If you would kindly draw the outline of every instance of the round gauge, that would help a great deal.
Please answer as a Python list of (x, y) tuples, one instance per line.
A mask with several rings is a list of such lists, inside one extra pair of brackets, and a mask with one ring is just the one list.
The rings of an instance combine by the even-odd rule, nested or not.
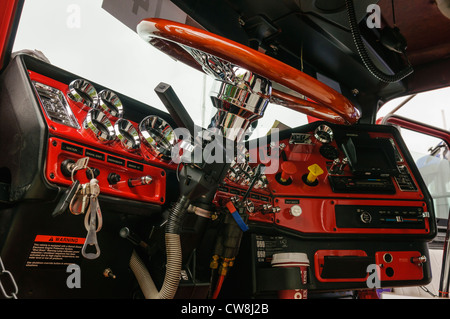
[(334, 136), (334, 134), (332, 130), (329, 126), (322, 124), (324, 125), (320, 125), (315, 129), (314, 134), (315, 138), (321, 142), (324, 143), (329, 143), (333, 140)]
[(98, 93), (97, 105), (95, 106), (100, 109), (104, 112), (113, 117), (120, 118), (124, 117), (123, 116), (123, 105), (117, 94), (109, 90), (103, 90)]
[(114, 128), (105, 113), (97, 109), (92, 109), (88, 111), (88, 112), (84, 122), (83, 123), (83, 127), (87, 130), (93, 135), (101, 142), (106, 144), (114, 141), (115, 137), (115, 133)]
[(131, 122), (125, 119), (118, 119), (114, 125), (115, 134), (121, 143), (122, 146), (129, 151), (134, 152), (140, 148), (140, 141), (139, 134), (137, 130)]
[(71, 100), (79, 104), (83, 107), (93, 108), (97, 100), (98, 96), (97, 92), (93, 85), (87, 81), (83, 79), (76, 79), (69, 84), (67, 95)]
[(149, 150), (151, 154), (162, 159), (166, 160), (170, 159), (172, 149), (176, 141), (175, 133), (170, 125), (166, 121), (161, 118), (157, 116), (148, 116), (141, 121), (139, 125), (139, 131), (141, 135), (141, 140), (143, 145)]

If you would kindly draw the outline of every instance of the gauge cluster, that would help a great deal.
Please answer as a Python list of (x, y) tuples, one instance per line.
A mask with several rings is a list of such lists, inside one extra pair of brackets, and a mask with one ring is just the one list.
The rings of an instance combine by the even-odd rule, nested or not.
[[(95, 168), (97, 178), (104, 194), (141, 201), (160, 204), (165, 202), (166, 170), (172, 170), (177, 167), (171, 160), (172, 148), (176, 141), (172, 127), (168, 122), (157, 115), (146, 115), (139, 122), (126, 118), (127, 107), (116, 92), (108, 89), (97, 90), (95, 86), (85, 79), (72, 79), (68, 85), (33, 71), (28, 72), (37, 97), (47, 121), (50, 138), (49, 142), (46, 169), (46, 178), (54, 184), (71, 185), (71, 176), (66, 175), (64, 165), (68, 160), (75, 161), (82, 157), (89, 157), (89, 166)], [(150, 183), (135, 183), (141, 180), (152, 180)], [(85, 182), (89, 176), (77, 176)]]

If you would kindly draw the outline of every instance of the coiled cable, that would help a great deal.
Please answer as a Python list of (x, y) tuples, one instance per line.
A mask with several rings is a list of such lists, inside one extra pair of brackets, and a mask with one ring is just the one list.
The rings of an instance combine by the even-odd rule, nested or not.
[(359, 30), (354, 7), (353, 0), (345, 0), (350, 27), (353, 39), (357, 49), (359, 55), (368, 71), (375, 77), (379, 80), (386, 83), (394, 83), (400, 81), (414, 72), (413, 68), (410, 64), (405, 68), (393, 75), (387, 74), (378, 69), (370, 58), (362, 40), (361, 34)]

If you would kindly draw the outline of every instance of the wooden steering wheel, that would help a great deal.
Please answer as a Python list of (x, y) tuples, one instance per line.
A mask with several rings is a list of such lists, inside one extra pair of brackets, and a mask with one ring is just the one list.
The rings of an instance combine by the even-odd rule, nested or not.
[[(270, 102), (334, 123), (350, 125), (356, 123), (360, 117), (360, 112), (346, 97), (314, 78), (284, 63), (248, 47), (198, 28), (163, 19), (152, 18), (143, 20), (137, 25), (137, 32), (142, 38), (157, 48), (175, 59), (185, 63), (198, 70), (205, 72), (203, 68), (185, 48), (191, 48), (213, 56), (248, 70), (279, 85), (284, 89), (273, 88), (271, 93)], [(309, 98), (302, 98), (297, 93)]]

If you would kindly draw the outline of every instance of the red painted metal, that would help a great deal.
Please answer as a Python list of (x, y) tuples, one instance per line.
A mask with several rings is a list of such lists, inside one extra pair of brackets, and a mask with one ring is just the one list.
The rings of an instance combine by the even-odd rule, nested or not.
[(380, 119), (376, 122), (379, 124), (386, 124), (397, 125), (404, 128), (417, 132), (436, 137), (441, 139), (447, 143), (447, 145), (450, 145), (450, 132), (442, 129), (413, 120), (402, 117), (394, 114), (389, 116), (385, 118)]
[(0, 69), (2, 69), (10, 52), (8, 52), (8, 48), (10, 45), (10, 41), (15, 37), (14, 30), (14, 21), (17, 15), (21, 13), (21, 1), (17, 0), (5, 0), (0, 2)]
[[(108, 152), (131, 158), (137, 161), (142, 161), (169, 169), (176, 169), (176, 164), (164, 161), (154, 156), (143, 147), (138, 152), (130, 152), (122, 147), (118, 141), (114, 143), (106, 145), (101, 143), (87, 131), (83, 128), (77, 129), (55, 122), (46, 116), (44, 109), (41, 105), (45, 118), (48, 124), (49, 134), (55, 136), (70, 140), (80, 144), (85, 144), (92, 147), (101, 149)], [(68, 85), (31, 71), (29, 71), (30, 79), (55, 88), (61, 91), (65, 94), (68, 90)], [(88, 109), (79, 107), (75, 102), (66, 97), (67, 100), (78, 122), (81, 126), (86, 117)], [(138, 123), (131, 121), (137, 129)], [(115, 120), (111, 120), (112, 124), (114, 124)]]
[[(332, 198), (330, 193), (330, 197), (325, 199), (319, 198), (300, 198), (296, 197), (288, 198), (275, 197), (274, 201), (274, 205), (281, 208), (280, 212), (276, 214), (275, 222), (277, 225), (303, 233), (328, 234), (423, 234), (427, 234), (430, 232), (428, 219), (425, 219), (425, 226), (423, 229), (401, 228), (339, 228), (336, 226), (335, 209), (335, 205), (355, 205), (379, 207), (389, 206), (422, 207), (426, 212), (426, 206), (422, 206), (420, 202), (410, 201), (388, 200), (374, 199), (376, 200), (350, 199), (340, 199)], [(299, 205), (302, 210), (302, 214), (297, 217), (291, 215), (289, 211), (292, 206), (290, 203), (286, 204), (285, 199), (292, 200), (299, 200)]]
[(321, 82), (302, 72), (260, 52), (225, 38), (194, 27), (162, 19), (144, 19), (138, 26), (138, 33), (156, 47), (171, 56), (199, 70), (202, 70), (189, 54), (178, 46), (181, 44), (211, 54), (269, 79), (285, 87), (308, 97), (313, 101), (304, 100), (278, 90), (274, 90), (273, 102), (280, 104), (316, 117), (328, 120), (334, 123), (354, 124), (359, 120), (360, 114), (357, 108), (344, 96)]
[[(162, 204), (165, 202), (166, 186), (166, 173), (164, 169), (142, 163), (142, 170), (129, 168), (129, 163), (134, 164), (139, 164), (126, 158), (122, 158), (114, 155), (114, 159), (118, 159), (123, 160), (124, 165), (119, 165), (108, 162), (109, 153), (101, 151), (58, 138), (54, 137), (49, 139), (47, 157), (45, 171), (45, 176), (50, 183), (67, 186), (72, 184), (71, 176), (65, 176), (61, 170), (61, 163), (68, 159), (76, 161), (80, 158), (86, 156), (86, 150), (94, 150), (96, 154), (103, 155), (105, 159), (99, 159), (90, 157), (88, 167), (98, 169), (100, 173), (96, 178), (99, 182), (101, 194), (104, 194), (116, 197), (157, 204)], [(127, 182), (130, 179), (135, 179), (146, 175), (151, 176), (153, 180), (151, 184), (134, 187), (130, 187)], [(75, 174), (74, 179), (78, 180), (82, 184), (90, 181), (86, 175), (86, 170), (80, 170)], [(120, 181), (116, 184), (110, 185), (108, 178), (109, 173), (115, 173), (120, 175)], [(69, 144), (72, 149), (82, 149), (81, 154), (77, 154), (72, 151), (62, 148), (63, 143)]]
[[(64, 176), (61, 171), (61, 163), (67, 159), (76, 160), (86, 155), (86, 150), (93, 152), (104, 159), (100, 160), (94, 156), (90, 156), (89, 167), (100, 169), (100, 174), (97, 178), (101, 189), (101, 193), (122, 198), (158, 204), (163, 204), (165, 200), (166, 188), (166, 169), (171, 170), (176, 169), (176, 164), (163, 161), (149, 153), (142, 147), (136, 152), (130, 152), (121, 146), (119, 141), (108, 144), (103, 144), (81, 127), (88, 110), (81, 107), (67, 97), (66, 98), (81, 128), (77, 129), (56, 122), (47, 117), (43, 107), (41, 106), (48, 128), (50, 137), (45, 172), (45, 176), (50, 183), (67, 186), (72, 183), (70, 177)], [(29, 70), (30, 79), (55, 88), (66, 94), (68, 85)], [(138, 178), (149, 174), (153, 179), (152, 184), (136, 187), (129, 187), (127, 180)], [(63, 141), (83, 150), (81, 155), (61, 148)], [(116, 184), (110, 185), (107, 178), (110, 173), (118, 173), (122, 179)], [(83, 171), (76, 175), (78, 180), (82, 183), (89, 182)], [(121, 160), (124, 165), (117, 165)], [(137, 129), (137, 123), (132, 122)], [(111, 120), (113, 125), (115, 120)]]
[[(408, 280), (419, 280), (423, 279), (423, 266), (419, 264), (412, 262), (412, 258), (422, 256), (421, 252), (415, 251), (380, 251), (375, 254), (375, 259), (378, 266), (379, 264), (379, 275), (381, 281)], [(383, 257), (387, 254), (391, 255), (392, 261), (388, 262), (385, 260), (387, 259)]]
[[(320, 142), (313, 141), (313, 146), (309, 153), (297, 152), (294, 145), (286, 139), (279, 142), (286, 145), (284, 151), (288, 161), (284, 163), (280, 158), (272, 159), (278, 163), (269, 162), (266, 166), (279, 167), (276, 173), (265, 174), (269, 185), (268, 190), (254, 189), (252, 193), (266, 198), (270, 197), (274, 207), (279, 207), (280, 211), (275, 214), (271, 213), (263, 215), (257, 212), (249, 215), (249, 220), (273, 224), (305, 234), (322, 234), (326, 235), (345, 234), (394, 234), (427, 235), (430, 231), (429, 221), (425, 218), (425, 226), (421, 229), (388, 227), (384, 228), (337, 228), (335, 216), (335, 205), (355, 205), (380, 207), (385, 206), (421, 207), (424, 212), (428, 209), (424, 201), (424, 196), (420, 189), (413, 192), (407, 192), (401, 191), (395, 182), (396, 194), (373, 194), (333, 193), (328, 177), (329, 173), (327, 169), (331, 162), (319, 153)], [(221, 206), (232, 196), (242, 196), (246, 189), (227, 180), (225, 186), (229, 188), (229, 192), (219, 191), (216, 197), (216, 204)], [(310, 186), (303, 181), (302, 176), (308, 173), (308, 167), (312, 164), (317, 164), (323, 169), (324, 173), (318, 177), (318, 185)], [(283, 167), (287, 162), (290, 166), (289, 173), (296, 172), (288, 175), (292, 178), (291, 183), (281, 183), (276, 179), (277, 173), (283, 172)], [(302, 212), (300, 216), (295, 217), (290, 214), (290, 208), (295, 204), (300, 206)], [(370, 132), (370, 137), (394, 138), (389, 133), (376, 133)], [(266, 203), (249, 197), (255, 207)], [(351, 168), (345, 167), (343, 176), (352, 176)], [(330, 145), (337, 146), (334, 140)], [(409, 168), (407, 163), (401, 163)], [(418, 185), (417, 180), (413, 180)]]
[[(417, 251), (379, 251), (374, 253), (374, 262), (377, 266), (377, 274), (379, 281), (391, 281), (414, 280), (419, 280), (423, 279), (423, 266), (412, 262), (412, 258), (421, 256), (422, 254)], [(325, 256), (336, 256), (340, 257), (349, 256), (354, 256), (363, 257), (368, 256), (366, 252), (362, 250), (317, 250), (314, 256), (314, 272), (317, 279), (322, 282), (365, 282), (370, 274), (369, 273), (363, 278), (322, 278), (321, 274), (323, 268)], [(383, 256), (390, 255), (392, 259), (388, 263)]]

